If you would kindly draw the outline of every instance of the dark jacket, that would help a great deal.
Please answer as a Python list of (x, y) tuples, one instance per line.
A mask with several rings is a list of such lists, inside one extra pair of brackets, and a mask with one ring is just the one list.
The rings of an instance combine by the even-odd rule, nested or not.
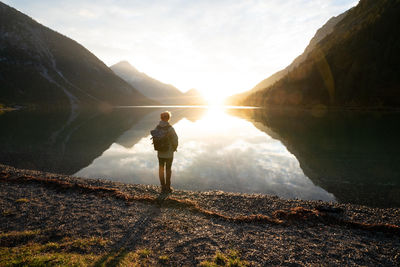
[(164, 121), (160, 121), (158, 125), (160, 127), (169, 127), (168, 132), (169, 139), (170, 143), (169, 148), (167, 151), (158, 151), (158, 157), (163, 158), (173, 158), (174, 152), (177, 151), (178, 143), (178, 137), (174, 129), (169, 123)]

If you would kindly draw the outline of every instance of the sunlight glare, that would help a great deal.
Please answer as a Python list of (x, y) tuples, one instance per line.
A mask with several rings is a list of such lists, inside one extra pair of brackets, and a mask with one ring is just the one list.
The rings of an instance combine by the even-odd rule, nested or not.
[(204, 92), (203, 94), (205, 99), (210, 107), (215, 107), (222, 106), (226, 97), (225, 95), (219, 94), (215, 92)]
[(224, 126), (227, 121), (229, 117), (225, 112), (224, 108), (222, 105), (214, 104), (215, 105), (210, 105), (205, 115), (202, 119), (207, 125), (207, 127), (210, 127), (215, 130), (215, 129), (219, 129), (221, 127), (226, 127)]

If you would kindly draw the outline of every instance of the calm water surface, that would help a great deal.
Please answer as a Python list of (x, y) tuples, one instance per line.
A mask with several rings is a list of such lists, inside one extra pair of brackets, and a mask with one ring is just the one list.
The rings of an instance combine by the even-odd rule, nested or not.
[(158, 124), (160, 112), (167, 109), (172, 112), (171, 122), (179, 137), (179, 146), (173, 162), (172, 186), (177, 189), (200, 190), (219, 190), (235, 192), (273, 194), (286, 198), (294, 198), (333, 201), (383, 207), (400, 207), (400, 141), (400, 114), (395, 112), (364, 112), (278, 111), (259, 109), (230, 109), (183, 107), (132, 107), (128, 108), (118, 108), (106, 113), (82, 113), (71, 122), (68, 112), (30, 112), (24, 111), (10, 112), (0, 115), (0, 163), (28, 169), (35, 169), (85, 177), (102, 178), (126, 183), (159, 184), (157, 155), (152, 146), (149, 133)]
[[(226, 113), (223, 109), (201, 109), (195, 108), (187, 113), (191, 116), (180, 118), (176, 123), (172, 122), (179, 137), (179, 146), (178, 151), (175, 155), (172, 169), (173, 173), (173, 187), (178, 189), (201, 190), (220, 190), (233, 192), (262, 193), (274, 194), (287, 198), (334, 200), (334, 196), (314, 184), (305, 176), (296, 159), (279, 140), (273, 139), (267, 134), (259, 130), (249, 121)], [(74, 175), (85, 177), (99, 177), (128, 183), (159, 184), (157, 154), (152, 148), (149, 131), (154, 128), (158, 122), (159, 114), (161, 110), (157, 109), (141, 119), (140, 122), (124, 133), (99, 157), (92, 161), (94, 162)], [(180, 116), (180, 111), (172, 109), (173, 116)]]

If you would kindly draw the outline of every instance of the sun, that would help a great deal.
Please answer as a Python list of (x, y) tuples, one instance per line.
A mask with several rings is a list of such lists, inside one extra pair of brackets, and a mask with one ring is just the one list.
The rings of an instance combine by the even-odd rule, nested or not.
[(226, 96), (223, 95), (216, 92), (207, 92), (203, 93), (204, 97), (208, 104), (208, 106), (214, 107), (221, 106), (222, 106), (226, 97)]

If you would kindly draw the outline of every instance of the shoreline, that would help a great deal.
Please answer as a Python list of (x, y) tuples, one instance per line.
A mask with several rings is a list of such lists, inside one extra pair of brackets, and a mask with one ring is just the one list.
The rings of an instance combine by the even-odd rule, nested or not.
[[(26, 243), (4, 238), (4, 234), (28, 231), (39, 231), (44, 234), (33, 237), (31, 241), (50, 242), (54, 235), (76, 239), (89, 238), (100, 238), (107, 241), (107, 245), (92, 248), (85, 254), (108, 255), (113, 251), (124, 249), (132, 253), (145, 249), (152, 251), (153, 255), (146, 258), (153, 265), (197, 265), (204, 261), (212, 260), (215, 254), (219, 252), (229, 254), (229, 250), (234, 249), (250, 266), (269, 265), (311, 264), (348, 265), (396, 265), (400, 258), (400, 208), (372, 208), (358, 205), (299, 200), (286, 200), (275, 196), (255, 194), (227, 193), (221, 191), (199, 192), (176, 190), (165, 201), (158, 201), (158, 186), (126, 184), (98, 179), (89, 179), (29, 170), (23, 170), (0, 164), (1, 204), (0, 247), (10, 248), (10, 242), (14, 248)], [(160, 262), (160, 256), (169, 256), (165, 263)]]

